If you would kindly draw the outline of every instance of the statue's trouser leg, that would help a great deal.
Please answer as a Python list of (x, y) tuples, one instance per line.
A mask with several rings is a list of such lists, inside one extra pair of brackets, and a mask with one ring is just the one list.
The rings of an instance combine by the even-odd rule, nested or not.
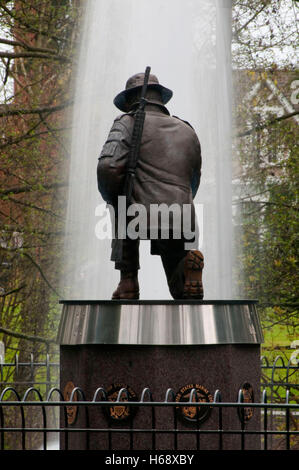
[(114, 250), (113, 256), (116, 252), (118, 255), (115, 259), (115, 269), (120, 270), (120, 281), (117, 288), (112, 295), (112, 299), (139, 299), (139, 294), (138, 271), (140, 267), (139, 264), (139, 240), (133, 240), (127, 239), (125, 240), (118, 240), (114, 241), (120, 246), (113, 246)]
[[(118, 239), (116, 238), (112, 240), (111, 248), (112, 250), (110, 260), (115, 262), (115, 269), (126, 273), (131, 272), (136, 272), (140, 269), (139, 260), (139, 248), (140, 240), (133, 240), (129, 238), (124, 239), (120, 238)], [(118, 222), (117, 216), (115, 219), (115, 234), (117, 234)]]
[[(185, 258), (188, 253), (188, 250), (185, 250), (185, 240), (181, 239), (171, 239), (167, 240), (156, 240), (155, 245), (156, 251), (161, 257), (162, 262), (167, 279), (168, 284), (171, 295), (175, 298), (181, 298), (184, 288), (184, 280), (183, 263)], [(179, 273), (175, 276), (175, 280), (173, 282), (173, 277), (175, 272)], [(182, 264), (182, 270), (177, 268)]]
[(122, 244), (122, 253), (121, 258), (115, 261), (115, 269), (120, 270), (126, 272), (136, 272), (140, 269), (139, 260), (139, 248), (140, 240), (123, 239), (125, 240), (121, 240)]

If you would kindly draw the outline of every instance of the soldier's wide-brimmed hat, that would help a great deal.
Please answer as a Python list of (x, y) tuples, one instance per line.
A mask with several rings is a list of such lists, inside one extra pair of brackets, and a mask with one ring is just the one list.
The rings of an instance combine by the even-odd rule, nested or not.
[[(143, 86), (145, 73), (138, 73), (129, 78), (126, 84), (126, 88), (114, 98), (114, 103), (116, 107), (122, 111), (126, 112), (129, 110), (128, 105), (128, 100), (127, 102), (128, 97), (132, 91), (137, 89)], [(149, 75), (148, 86), (150, 88), (154, 88), (160, 91), (162, 99), (162, 103), (165, 104), (172, 98), (173, 92), (169, 89), (161, 85), (158, 80), (156, 76), (152, 74)]]

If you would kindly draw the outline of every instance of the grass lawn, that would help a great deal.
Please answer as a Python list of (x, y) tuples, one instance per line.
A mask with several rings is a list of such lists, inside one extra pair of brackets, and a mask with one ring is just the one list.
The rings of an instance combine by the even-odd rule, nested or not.
[(296, 349), (291, 347), (292, 343), (298, 340), (297, 350), (299, 347), (299, 324), (295, 327), (282, 324), (277, 324), (273, 325), (268, 321), (262, 321), (262, 326), (264, 337), (264, 342), (261, 348), (261, 353), (266, 356), (270, 359), (274, 360), (277, 355), (282, 355), (286, 359), (288, 359), (294, 351)]

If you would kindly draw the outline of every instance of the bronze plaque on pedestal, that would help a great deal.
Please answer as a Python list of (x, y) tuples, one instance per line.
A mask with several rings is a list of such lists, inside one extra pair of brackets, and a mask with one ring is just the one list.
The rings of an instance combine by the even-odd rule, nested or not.
[[(133, 389), (127, 385), (123, 384), (112, 384), (107, 390), (107, 397), (108, 401), (117, 401), (119, 393), (121, 389), (125, 389), (120, 396), (119, 401), (127, 402), (130, 401), (137, 401), (137, 396)], [(110, 420), (121, 422), (125, 421), (131, 417), (136, 413), (137, 409), (138, 408), (134, 407), (116, 405), (116, 406), (105, 407), (105, 410)]]
[[(67, 421), (69, 425), (71, 425), (75, 423), (77, 417), (77, 413), (78, 411), (77, 406), (71, 405), (73, 406), (66, 406), (67, 417)], [(69, 381), (64, 388), (63, 396), (65, 401), (70, 401), (71, 395), (75, 387), (75, 385), (70, 381)], [(77, 395), (75, 392), (73, 398), (72, 396), (72, 401), (77, 401)]]
[[(181, 388), (176, 395), (176, 402), (189, 402), (190, 400), (192, 390), (194, 390), (192, 396), (192, 402), (196, 403), (201, 402), (213, 402), (212, 396), (208, 390), (202, 385), (198, 384), (188, 384)], [(211, 407), (205, 406), (193, 406), (191, 404), (184, 406), (178, 406), (177, 409), (178, 416), (185, 421), (197, 423), (199, 424), (205, 421), (210, 415), (211, 411)]]

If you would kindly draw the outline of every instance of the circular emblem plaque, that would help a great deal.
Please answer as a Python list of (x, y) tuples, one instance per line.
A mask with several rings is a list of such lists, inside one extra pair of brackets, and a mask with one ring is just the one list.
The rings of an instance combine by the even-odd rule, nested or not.
[[(130, 401), (137, 401), (137, 396), (133, 389), (127, 385), (123, 384), (112, 384), (107, 390), (107, 395), (108, 401), (116, 401), (118, 397), (119, 391), (123, 388), (127, 390), (127, 393), (124, 391), (121, 396), (119, 401), (127, 402)], [(123, 406), (117, 405), (118, 406), (105, 407), (109, 419), (116, 421), (122, 422), (130, 418), (136, 413), (137, 409), (136, 407)]]
[[(176, 396), (176, 402), (189, 402), (191, 394), (192, 389), (196, 389), (196, 393), (193, 393), (192, 402), (213, 402), (213, 398), (209, 391), (202, 385), (198, 384), (188, 384), (180, 389)], [(190, 422), (201, 423), (205, 421), (210, 415), (211, 411), (211, 407), (205, 406), (198, 406), (187, 405), (182, 407), (177, 407), (177, 411), (179, 416), (184, 420)]]
[[(78, 411), (77, 406), (66, 406), (67, 420), (68, 424), (71, 425), (75, 423), (77, 417), (77, 413)], [(65, 385), (63, 393), (64, 399), (65, 401), (69, 401), (71, 397), (71, 393), (75, 387), (75, 385), (70, 381)], [(77, 393), (74, 393), (74, 395), (72, 399), (72, 401), (77, 401)]]
[[(246, 403), (254, 403), (254, 394), (253, 389), (250, 383), (246, 382), (241, 386), (241, 389), (243, 393), (243, 402)], [(253, 408), (251, 407), (241, 407), (243, 408), (238, 408), (238, 413), (240, 421), (245, 424), (252, 418), (253, 414)]]

